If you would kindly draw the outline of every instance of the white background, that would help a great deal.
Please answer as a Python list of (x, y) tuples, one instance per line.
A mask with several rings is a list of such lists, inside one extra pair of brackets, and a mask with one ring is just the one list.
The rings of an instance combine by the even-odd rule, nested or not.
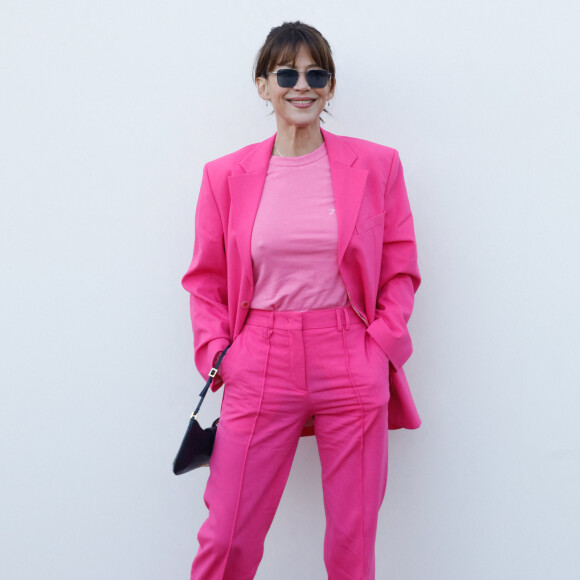
[[(195, 204), (204, 162), (271, 135), (276, 127), (251, 84), (253, 58), (271, 26), (299, 18), (319, 28), (334, 47), (338, 81), (329, 131), (376, 141), (399, 149), (414, 214), (423, 280), (410, 326), (416, 351), (405, 368), (424, 424), (418, 431), (391, 431), (390, 476), (377, 539), (377, 579), (422, 580), (574, 579), (579, 571), (580, 506), (578, 253), (580, 212), (579, 13), (576, 1), (328, 1), (114, 2), (3, 0), (0, 11), (1, 366), (1, 497), (0, 578), (8, 580), (158, 580), (187, 579), (199, 528), (207, 514), (202, 498), (207, 469), (176, 478), (170, 466), (203, 380), (194, 369), (188, 297), (179, 284), (191, 258)], [(268, 539), (258, 579), (326, 579), (322, 558), (324, 524), (319, 467), (314, 438), (301, 441), (286, 491)], [(220, 395), (210, 396), (200, 419), (207, 424), (219, 411)]]

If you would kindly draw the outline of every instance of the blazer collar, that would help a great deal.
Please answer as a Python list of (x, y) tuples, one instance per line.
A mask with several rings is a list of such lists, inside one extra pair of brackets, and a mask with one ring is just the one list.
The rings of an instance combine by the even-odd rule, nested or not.
[[(248, 173), (256, 171), (266, 172), (268, 167), (275, 139), (277, 134), (274, 135), (250, 148), (247, 153), (239, 162), (244, 171)], [(323, 136), (327, 150), (330, 162), (344, 165), (348, 167), (352, 166), (357, 158), (356, 154), (348, 145), (342, 137), (321, 128), (321, 132)]]
[(348, 167), (352, 166), (357, 158), (356, 153), (349, 147), (344, 138), (329, 132), (321, 128), (321, 132), (325, 141), (326, 146), (329, 158), (331, 163), (338, 163)]
[(248, 152), (239, 162), (239, 163), (246, 173), (251, 173), (256, 171), (266, 173), (274, 144), (275, 139), (277, 134), (275, 134), (263, 141), (256, 144), (252, 147), (250, 147)]

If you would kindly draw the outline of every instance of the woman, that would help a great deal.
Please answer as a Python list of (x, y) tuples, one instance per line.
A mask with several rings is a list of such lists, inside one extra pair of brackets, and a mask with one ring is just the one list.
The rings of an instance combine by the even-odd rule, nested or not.
[(374, 549), (378, 512), (387, 486), (387, 428), (418, 428), (420, 422), (401, 367), (413, 351), (406, 325), (419, 283), (413, 222), (397, 150), (365, 141), (334, 135), (320, 128), (320, 116), (336, 90), (335, 68), (329, 44), (316, 29), (296, 21), (272, 29), (258, 55), (254, 71), (259, 96), (274, 109), (278, 133), (263, 141), (206, 164), (196, 211), (194, 257), (182, 283), (190, 293), (196, 365), (205, 378), (222, 350), (232, 342), (211, 389), (226, 385), (205, 497), (210, 512), (198, 535), (200, 545), (192, 567), (192, 580), (253, 579), (263, 553), (263, 544), (284, 488), (299, 438), (305, 427), (312, 424), (320, 456), (326, 521), (324, 559), (330, 580), (374, 579)]

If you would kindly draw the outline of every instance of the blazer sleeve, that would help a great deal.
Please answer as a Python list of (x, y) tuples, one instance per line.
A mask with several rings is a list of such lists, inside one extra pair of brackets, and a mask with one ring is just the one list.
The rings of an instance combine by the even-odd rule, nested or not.
[(395, 150), (385, 193), (385, 218), (382, 249), (382, 258), (378, 289), (376, 318), (368, 328), (368, 332), (380, 345), (397, 371), (406, 362), (412, 353), (412, 343), (407, 327), (414, 303), (414, 295), (418, 288), (421, 280), (417, 262), (417, 253), (413, 219), (405, 185), (403, 171), (398, 152)]
[[(203, 172), (203, 177), (195, 214), (195, 238), (193, 256), (190, 266), (182, 280), (182, 285), (190, 294), (190, 311), (193, 330), (196, 367), (204, 378), (208, 377), (216, 355), (230, 343), (230, 328), (228, 310), (227, 285), (227, 270), (224, 237), (224, 227), (222, 218), (211, 186), (207, 164)], [(223, 383), (217, 375), (212, 383), (212, 390), (216, 390)]]

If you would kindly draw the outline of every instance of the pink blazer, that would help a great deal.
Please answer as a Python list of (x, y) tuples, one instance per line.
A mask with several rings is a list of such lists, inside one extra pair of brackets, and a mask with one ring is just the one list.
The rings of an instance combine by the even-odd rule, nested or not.
[[(329, 158), (338, 220), (338, 256), (339, 270), (352, 305), (367, 326), (367, 332), (381, 347), (390, 362), (389, 428), (417, 428), (421, 423), (402, 367), (412, 353), (412, 343), (406, 326), (412, 311), (415, 293), (420, 283), (413, 221), (398, 152), (394, 149), (359, 139), (340, 136), (322, 130)], [(195, 218), (195, 241), (192, 262), (181, 283), (190, 294), (196, 365), (202, 376), (207, 377), (215, 355), (233, 341), (241, 331), (253, 296), (254, 285), (250, 246), (252, 230), (260, 199), (275, 135), (260, 143), (253, 144), (205, 165)], [(221, 380), (214, 380), (213, 391), (221, 386)]]

